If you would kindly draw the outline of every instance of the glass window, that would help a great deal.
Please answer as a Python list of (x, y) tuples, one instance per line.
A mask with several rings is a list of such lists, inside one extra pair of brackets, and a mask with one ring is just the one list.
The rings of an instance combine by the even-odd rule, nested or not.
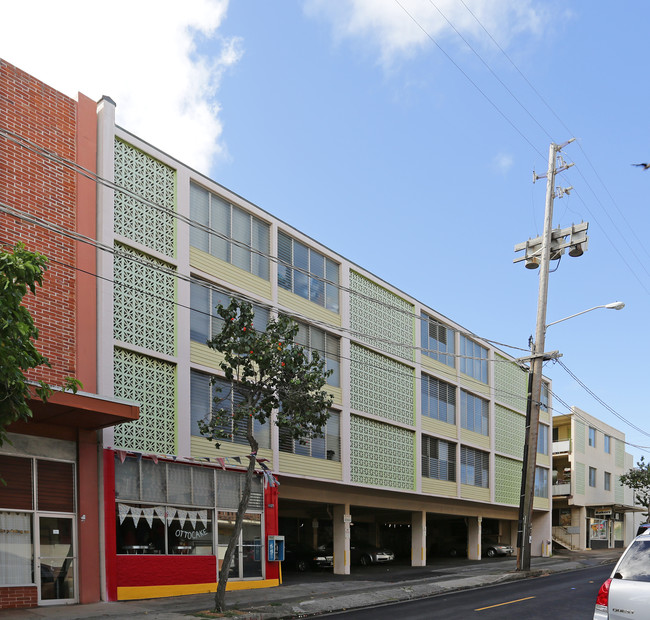
[(489, 431), (488, 425), (489, 417), (489, 406), (488, 401), (473, 395), (461, 389), (461, 427), (468, 430), (487, 436)]
[(327, 379), (327, 384), (336, 387), (340, 386), (340, 338), (339, 338), (311, 325), (297, 321), (299, 330), (295, 338), (295, 342), (305, 348), (308, 353), (311, 351), (317, 351), (320, 358), (325, 360), (326, 364), (325, 369), (334, 371)]
[(466, 446), (461, 446), (461, 483), (479, 487), (488, 488), (489, 484), (489, 454)]
[(278, 232), (278, 282), (279, 286), (334, 312), (339, 313), (339, 268), (338, 264), (318, 252), (295, 240), (282, 232)]
[(650, 582), (650, 572), (648, 569), (648, 559), (650, 556), (650, 535), (645, 539), (634, 541), (622, 558), (620, 563), (617, 568), (621, 579), (625, 580)]
[(422, 353), (451, 367), (455, 367), (455, 352), (454, 331), (422, 312), (421, 319), (421, 341)]
[(456, 444), (429, 436), (422, 435), (422, 476), (430, 478), (454, 482), (456, 479)]
[(609, 491), (611, 490), (611, 473), (607, 472), (604, 472), (604, 490)]
[(549, 407), (549, 384), (542, 380), (541, 387), (540, 409), (544, 411), (548, 411)]
[(589, 427), (589, 446), (592, 447), (596, 447), (596, 429), (592, 427)]
[(539, 423), (538, 439), (538, 443), (537, 450), (538, 454), (548, 455), (548, 438), (549, 426), (544, 424)]
[(279, 428), (279, 445), (280, 451), (294, 454), (335, 461), (340, 461), (340, 415), (336, 412), (330, 412), (330, 416), (326, 424), (323, 437), (309, 438), (298, 440), (293, 439), (285, 429)]
[(548, 498), (548, 470), (544, 468), (536, 467), (535, 475), (534, 497)]
[[(25, 512), (0, 512), (0, 586), (13, 585), (22, 585), (34, 583), (34, 579), (32, 567), (33, 559), (33, 545), (32, 514)], [(1, 471), (6, 480), (10, 480), (6, 470)]]
[[(242, 530), (229, 570), (229, 576), (235, 578), (262, 578), (262, 562), (264, 558), (262, 544), (261, 514), (245, 514)], [(218, 548), (219, 570), (221, 570), (227, 547), (234, 528), (236, 512), (218, 512)]]
[(607, 435), (604, 435), (604, 449), (605, 453), (611, 453), (611, 437)]
[(0, 507), (5, 509), (22, 510), (29, 510), (33, 509), (33, 477), (32, 473), (33, 459), (29, 458), (17, 457), (5, 455), (0, 455), (0, 475), (5, 483), (0, 482)]
[[(231, 297), (226, 294), (211, 287), (209, 283), (193, 279), (190, 284), (190, 334), (191, 340), (204, 344), (222, 330), (223, 320), (215, 308), (219, 305), (226, 307), (232, 302)], [(268, 325), (269, 317), (269, 309), (253, 304), (254, 317), (253, 322), (254, 329), (258, 331), (264, 331)]]
[(190, 187), (190, 216), (193, 222), (190, 232), (190, 245), (264, 279), (269, 280), (270, 226), (266, 223), (238, 207), (231, 204), (214, 194), (193, 183)]
[(488, 366), (487, 362), (488, 350), (463, 335), (460, 336), (460, 371), (484, 383), (488, 383)]
[(596, 469), (592, 467), (589, 467), (589, 486), (592, 487), (596, 487)]
[(422, 415), (430, 417), (451, 424), (456, 424), (456, 388), (452, 385), (422, 373), (421, 379)]
[[(198, 421), (207, 419), (213, 409), (225, 408), (231, 409), (244, 398), (238, 390), (235, 383), (234, 387), (224, 379), (215, 377), (212, 385), (210, 375), (191, 370), (190, 377), (190, 394), (191, 434), (195, 436), (202, 436), (198, 426)], [(236, 423), (231, 421), (224, 429), (227, 433), (232, 435), (231, 442), (248, 446), (246, 428), (247, 420), (241, 420)], [(260, 448), (270, 448), (270, 424), (262, 424), (257, 420), (253, 421), (253, 431)]]

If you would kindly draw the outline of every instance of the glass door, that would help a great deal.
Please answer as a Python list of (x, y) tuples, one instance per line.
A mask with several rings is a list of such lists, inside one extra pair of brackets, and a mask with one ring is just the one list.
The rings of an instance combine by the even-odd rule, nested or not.
[(76, 602), (77, 594), (75, 574), (76, 566), (74, 521), (72, 516), (52, 516), (38, 515), (38, 550), (36, 572), (40, 585), (39, 590), (39, 604)]

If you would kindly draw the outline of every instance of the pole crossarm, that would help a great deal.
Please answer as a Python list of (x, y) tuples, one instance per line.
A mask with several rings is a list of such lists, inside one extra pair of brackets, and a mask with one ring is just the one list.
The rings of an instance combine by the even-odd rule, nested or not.
[[(554, 229), (551, 233), (551, 244), (550, 251), (552, 259), (561, 255), (566, 248), (571, 248), (582, 244), (582, 251), (587, 250), (588, 240), (587, 232), (589, 224), (588, 222), (582, 222), (579, 224), (574, 224), (569, 227)], [(541, 256), (543, 236), (539, 236), (518, 244), (513, 247), (515, 252), (525, 251), (524, 256), (517, 257), (512, 261), (515, 263)]]
[(562, 357), (562, 353), (559, 352), (559, 350), (549, 352), (545, 352), (517, 358), (514, 361), (517, 363), (522, 363), (530, 361), (537, 359), (542, 359), (542, 361), (548, 361), (557, 359)]

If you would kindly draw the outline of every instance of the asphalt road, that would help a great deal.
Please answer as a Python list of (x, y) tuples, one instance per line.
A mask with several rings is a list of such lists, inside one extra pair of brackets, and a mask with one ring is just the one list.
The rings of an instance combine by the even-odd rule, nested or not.
[(505, 619), (546, 620), (550, 618), (569, 618), (573, 620), (592, 620), (597, 593), (602, 583), (611, 574), (612, 566), (608, 565), (530, 579), (408, 602), (354, 610), (327, 615), (329, 619), (338, 618), (345, 620), (376, 620), (389, 619), (412, 620), (438, 618), (449, 620), (501, 620)]

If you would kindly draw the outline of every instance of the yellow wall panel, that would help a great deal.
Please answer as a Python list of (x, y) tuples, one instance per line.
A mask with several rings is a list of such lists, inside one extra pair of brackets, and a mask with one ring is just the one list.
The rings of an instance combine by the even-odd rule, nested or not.
[(487, 450), (491, 449), (490, 448), (490, 440), (489, 436), (482, 435), (482, 434), (471, 431), (465, 429), (461, 429), (461, 441), (468, 444), (481, 447)]
[(425, 416), (421, 416), (421, 427), (423, 431), (455, 439), (457, 436), (457, 426), (450, 424)]
[(341, 326), (341, 320), (340, 315), (333, 312), (310, 301), (281, 288), (278, 288), (278, 300), (279, 304), (306, 317), (320, 321), (330, 325), (337, 326)]
[(470, 485), (461, 484), (461, 498), (466, 499), (490, 502), (490, 489), (488, 488), (478, 487)]
[(449, 497), (453, 497), (457, 496), (457, 484), (453, 482), (433, 479), (422, 477), (422, 489), (423, 493), (428, 493), (437, 495), (441, 495)]
[(329, 479), (334, 480), (342, 480), (342, 464), (339, 462), (280, 452), (279, 455), (279, 461), (280, 473), (287, 473), (305, 476)]

